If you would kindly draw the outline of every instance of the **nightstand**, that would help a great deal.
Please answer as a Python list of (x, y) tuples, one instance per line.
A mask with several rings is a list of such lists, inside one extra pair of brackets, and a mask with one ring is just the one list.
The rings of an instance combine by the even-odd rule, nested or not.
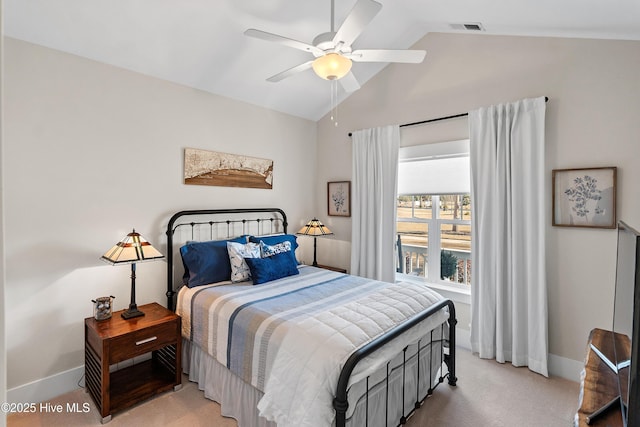
[[(127, 320), (121, 317), (122, 310), (114, 313), (110, 319), (98, 321), (93, 317), (85, 318), (85, 387), (97, 405), (104, 423), (111, 420), (111, 414), (140, 402), (152, 396), (171, 389), (178, 390), (181, 386), (181, 317), (156, 303), (152, 303), (138, 307), (146, 315)], [(110, 366), (148, 353), (152, 353), (149, 359), (110, 373)]]
[(316, 267), (320, 268), (334, 271), (346, 274), (347, 272), (347, 270), (342, 268), (335, 267), (323, 265), (318, 264)]

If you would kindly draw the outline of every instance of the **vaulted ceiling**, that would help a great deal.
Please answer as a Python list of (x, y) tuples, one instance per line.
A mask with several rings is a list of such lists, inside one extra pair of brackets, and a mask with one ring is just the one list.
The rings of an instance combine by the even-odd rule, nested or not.
[[(319, 34), (330, 30), (330, 0), (4, 0), (3, 14), (5, 35), (133, 71), (312, 120), (318, 120), (330, 110), (329, 84), (308, 70), (276, 83), (267, 82), (266, 78), (311, 59), (309, 53), (242, 35), (247, 28), (255, 28), (309, 43)], [(384, 6), (353, 44), (354, 49), (379, 48), (387, 49), (408, 48), (429, 32), (462, 32), (460, 25), (466, 23), (481, 23), (485, 34), (640, 40), (640, 0), (455, 0), (377, 0)], [(377, 63), (354, 63), (352, 72), (361, 85), (387, 65)], [(335, 0), (335, 21), (338, 28), (357, 0)], [(341, 91), (340, 99), (348, 95)]]

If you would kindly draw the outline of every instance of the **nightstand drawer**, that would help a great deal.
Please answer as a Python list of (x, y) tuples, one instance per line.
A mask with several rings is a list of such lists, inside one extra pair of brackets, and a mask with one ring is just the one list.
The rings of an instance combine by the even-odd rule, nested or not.
[(147, 327), (119, 337), (113, 338), (110, 343), (109, 359), (110, 363), (115, 363), (135, 357), (163, 347), (167, 345), (176, 343), (176, 339), (178, 327), (176, 322), (166, 322), (156, 326)]

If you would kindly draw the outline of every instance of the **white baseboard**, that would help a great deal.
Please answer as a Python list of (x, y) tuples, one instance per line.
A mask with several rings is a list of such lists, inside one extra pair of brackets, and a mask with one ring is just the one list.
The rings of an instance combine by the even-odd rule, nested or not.
[(581, 373), (584, 367), (584, 362), (566, 358), (552, 354), (549, 354), (548, 365), (549, 374), (555, 376), (561, 377), (576, 382), (580, 382)]
[(45, 401), (77, 389), (84, 373), (84, 365), (35, 381), (7, 390), (7, 402), (12, 403), (36, 403)]

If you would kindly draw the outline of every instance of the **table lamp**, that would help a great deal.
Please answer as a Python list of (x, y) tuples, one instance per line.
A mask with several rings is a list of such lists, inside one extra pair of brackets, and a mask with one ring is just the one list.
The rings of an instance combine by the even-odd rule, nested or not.
[(314, 251), (313, 266), (319, 266), (316, 259), (317, 245), (316, 236), (330, 235), (334, 234), (324, 225), (317, 219), (313, 218), (295, 234), (302, 235), (314, 236)]
[(165, 257), (158, 251), (134, 229), (134, 230), (114, 246), (101, 257), (102, 260), (113, 265), (127, 264), (131, 264), (131, 301), (128, 309), (121, 314), (122, 318), (128, 319), (143, 316), (145, 314), (136, 307), (135, 294), (136, 262), (154, 261)]

